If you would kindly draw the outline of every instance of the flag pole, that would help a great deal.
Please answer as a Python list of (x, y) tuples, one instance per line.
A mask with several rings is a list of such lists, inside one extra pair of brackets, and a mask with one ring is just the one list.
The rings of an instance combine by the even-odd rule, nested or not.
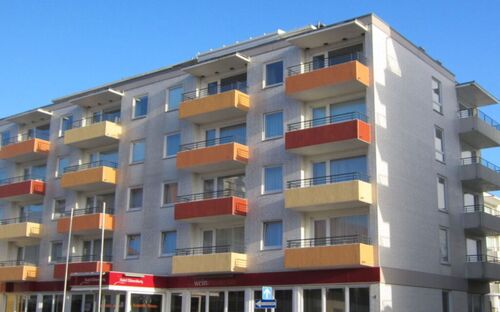
[(104, 241), (105, 225), (106, 215), (105, 217), (106, 211), (106, 202), (103, 202), (102, 211), (101, 242), (100, 254), (99, 273), (99, 277), (98, 298), (98, 312), (101, 312), (102, 288), (103, 270), (103, 265), (104, 245)]
[(63, 293), (62, 312), (65, 312), (66, 301), (67, 291), (68, 278), (69, 268), (69, 263), (70, 255), (71, 243), (72, 229), (74, 213), (74, 207), (72, 206), (70, 213), (70, 219), (68, 235), (68, 242), (66, 255), (65, 268), (64, 286)]

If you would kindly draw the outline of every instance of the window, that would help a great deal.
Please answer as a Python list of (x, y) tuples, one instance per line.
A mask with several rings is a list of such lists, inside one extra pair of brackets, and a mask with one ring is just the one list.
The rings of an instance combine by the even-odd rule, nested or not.
[(170, 307), (170, 312), (182, 312), (182, 293), (173, 293), (171, 294)]
[(280, 84), (283, 82), (284, 71), (283, 68), (283, 64), (282, 60), (277, 62), (271, 63), (265, 65), (265, 79), (264, 84), (266, 87), (275, 85)]
[(279, 112), (268, 113), (264, 115), (264, 139), (269, 139), (273, 138), (282, 137), (283, 135), (283, 114), (281, 111)]
[(60, 241), (54, 241), (52, 242), (51, 243), (51, 250), (49, 262), (54, 263), (60, 261), (62, 258), (62, 242)]
[(140, 254), (141, 244), (141, 235), (139, 234), (129, 234), (131, 235), (127, 235), (126, 246), (126, 257), (129, 258), (138, 258)]
[(143, 188), (141, 187), (137, 187), (135, 188), (131, 188), (129, 191), (129, 209), (132, 210), (142, 209), (143, 199)]
[(164, 206), (175, 203), (177, 199), (177, 183), (164, 183), (163, 186), (163, 196), (162, 205)]
[(176, 241), (177, 235), (176, 231), (167, 231), (161, 233), (161, 239), (162, 237), (161, 244), (161, 255), (171, 255), (175, 253), (176, 245)]
[(281, 249), (282, 245), (282, 221), (273, 221), (269, 222), (264, 222), (263, 233), (263, 249)]
[(445, 162), (444, 147), (444, 136), (443, 131), (440, 127), (435, 127), (435, 159), (441, 162)]
[(303, 292), (303, 311), (306, 312), (313, 312), (322, 311), (322, 290), (320, 289), (304, 289)]
[(54, 202), (53, 218), (59, 218), (63, 216), (65, 212), (66, 204), (66, 203), (65, 199), (55, 199)]
[(281, 192), (283, 188), (283, 177), (282, 166), (276, 166), (272, 167), (268, 167), (264, 168), (264, 180), (263, 193), (266, 193)]
[(57, 165), (56, 176), (57, 178), (62, 177), (62, 176), (64, 173), (64, 169), (70, 165), (69, 160), (67, 157), (59, 157), (57, 161)]
[(180, 133), (175, 133), (177, 134), (173, 134), (167, 135), (165, 137), (165, 142), (164, 157), (175, 157), (178, 152), (179, 152), (180, 144)]
[(350, 311), (368, 311), (370, 310), (369, 305), (369, 288), (349, 288), (349, 303)]
[(177, 110), (182, 100), (183, 91), (183, 87), (181, 86), (176, 86), (178, 87), (173, 87), (168, 89), (168, 100), (166, 108), (166, 112), (167, 111)]
[(441, 89), (441, 83), (438, 79), (432, 78), (432, 92), (433, 108), (436, 112), (441, 113), (442, 113), (442, 108)]
[(5, 131), (1, 132), (1, 146), (4, 146), (9, 144), (10, 138), (10, 132), (8, 131)]
[(148, 95), (138, 97), (134, 98), (133, 109), (133, 114), (132, 118), (134, 119), (137, 118), (144, 117), (147, 115), (148, 111)]
[(279, 305), (275, 311), (276, 312), (292, 312), (293, 310), (293, 293), (291, 289), (287, 289), (287, 290), (282, 289), (280, 290), (275, 290), (274, 297), (279, 304)]
[(449, 242), (448, 229), (444, 228), (440, 228), (439, 232), (440, 248), (440, 257), (441, 263), (449, 263)]
[(450, 302), (449, 291), (442, 290), (442, 312), (450, 312)]
[(345, 305), (346, 307), (345, 298), (345, 289), (343, 288), (335, 288), (331, 289), (327, 289), (326, 298), (326, 311), (345, 311)]
[(447, 210), (446, 203), (447, 205), (446, 198), (446, 180), (444, 177), (438, 176), (437, 179), (437, 193), (438, 209), (443, 210)]
[(139, 163), (144, 161), (145, 157), (145, 141), (146, 140), (142, 139), (141, 140), (135, 141), (131, 143), (131, 154), (130, 163)]
[(159, 294), (152, 295), (146, 294), (131, 294), (131, 312), (161, 312), (163, 309), (162, 300), (163, 296)]
[(70, 130), (72, 127), (73, 121), (73, 117), (72, 115), (69, 115), (61, 117), (60, 126), (59, 136), (63, 136), (65, 131), (68, 130)]

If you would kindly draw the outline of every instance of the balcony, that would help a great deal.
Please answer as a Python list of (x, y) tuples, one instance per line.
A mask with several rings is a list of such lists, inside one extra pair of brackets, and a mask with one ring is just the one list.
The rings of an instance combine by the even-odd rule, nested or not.
[(217, 88), (207, 88), (196, 91), (188, 92), (183, 94), (183, 102), (181, 102), (179, 109), (179, 118), (187, 120), (197, 124), (203, 124), (245, 117), (250, 107), (250, 99), (246, 91), (246, 85), (238, 85), (236, 86), (229, 86), (227, 91), (218, 86)]
[(294, 123), (288, 125), (288, 131), (285, 135), (285, 150), (302, 155), (315, 155), (327, 153), (332, 153), (350, 150), (366, 149), (371, 142), (371, 127), (367, 122), (367, 117), (361, 113), (355, 112)]
[(0, 181), (0, 199), (5, 201), (16, 202), (38, 200), (42, 200), (45, 194), (45, 189), (46, 185), (44, 179), (28, 175), (13, 177), (1, 180)]
[[(114, 221), (113, 209), (106, 209), (104, 214), (102, 207), (88, 207), (90, 208), (77, 209), (73, 210), (73, 216), (72, 233), (79, 234), (98, 234), (104, 229), (104, 231), (113, 231), (115, 222)], [(68, 233), (71, 220), (71, 211), (65, 213), (63, 217), (57, 220), (57, 233)]]
[(459, 124), (459, 131), (460, 139), (468, 145), (476, 149), (495, 147), (500, 145), (500, 124), (476, 108), (469, 109), (461, 110), (458, 112)]
[(23, 261), (19, 260), (15, 260), (11, 261), (6, 261), (0, 262), (0, 282), (7, 282), (30, 281), (35, 281), (38, 276), (38, 269), (37, 265)]
[(231, 137), (224, 137), (215, 139), (186, 144), (180, 146), (180, 151), (177, 155), (176, 162), (177, 169), (187, 170), (197, 173), (203, 173), (224, 170), (241, 169), (247, 165), (249, 157), (249, 150), (248, 146), (237, 142)]
[(374, 248), (368, 238), (360, 235), (352, 235), (348, 236), (329, 237), (313, 239), (288, 240), (285, 251), (284, 258), (285, 268), (290, 269), (315, 269), (340, 268), (374, 267), (375, 263)]
[(18, 245), (29, 245), (37, 242), (40, 238), (42, 233), (42, 229), (41, 220), (37, 218), (25, 217), (20, 217), (14, 218), (0, 220), (0, 240), (6, 240), (4, 241), (14, 242)]
[(464, 209), (463, 222), (465, 231), (473, 235), (482, 236), (491, 236), (500, 234), (500, 212), (482, 205), (472, 205), (470, 206), (465, 206)]
[(470, 190), (480, 192), (488, 192), (498, 190), (500, 189), (500, 167), (495, 165), (490, 162), (479, 157), (471, 157), (461, 159), (462, 165), (459, 171), (463, 186)]
[(3, 141), (0, 150), (0, 159), (14, 161), (17, 163), (46, 159), (49, 153), (50, 147), (49, 136), (48, 132), (42, 131), (44, 132), (37, 132), (33, 134), (24, 134), (12, 137), (5, 141)]
[(369, 85), (370, 81), (369, 68), (365, 65), (364, 57), (360, 52), (328, 59), (327, 57), (323, 62), (314, 61), (294, 66), (288, 68), (288, 74), (285, 87), (287, 97), (288, 96), (301, 101), (312, 101), (337, 96), (341, 96), (354, 93), (364, 92)]
[(69, 145), (83, 149), (109, 145), (118, 143), (122, 132), (122, 129), (117, 116), (99, 115), (79, 120), (74, 122), (71, 129), (64, 132), (64, 144)]
[(496, 257), (487, 255), (467, 255), (466, 260), (466, 264), (467, 278), (470, 279), (485, 281), (489, 281), (491, 282), (500, 280), (500, 259)]
[(175, 220), (199, 223), (204, 222), (211, 222), (215, 221), (220, 222), (227, 221), (240, 220), (246, 216), (248, 207), (248, 204), (243, 193), (232, 189), (221, 190), (221, 191), (201, 193), (181, 196), (176, 197), (178, 202), (175, 205)]
[(305, 212), (365, 206), (372, 204), (372, 187), (367, 176), (360, 173), (348, 173), (307, 179), (290, 181), (286, 184), (288, 189), (284, 192), (285, 208)]
[(242, 247), (237, 247), (229, 245), (217, 246), (177, 249), (175, 255), (172, 259), (172, 274), (206, 274), (229, 273), (242, 273), (246, 271), (247, 265), (247, 257)]
[[(100, 255), (87, 255), (83, 256), (70, 256), (68, 264), (68, 276), (75, 273), (96, 273), (100, 272), (101, 261), (100, 260)], [(66, 258), (62, 257), (56, 261), (59, 262), (54, 265), (53, 277), (56, 279), (64, 279), (65, 275), (66, 263)], [(112, 269), (112, 257), (108, 256), (103, 256), (102, 267), (102, 272), (110, 272)]]
[(61, 187), (78, 191), (87, 191), (100, 190), (113, 187), (116, 185), (118, 172), (117, 171), (117, 163), (106, 161), (97, 161), (94, 162), (68, 167), (64, 169), (64, 173), (60, 181)]

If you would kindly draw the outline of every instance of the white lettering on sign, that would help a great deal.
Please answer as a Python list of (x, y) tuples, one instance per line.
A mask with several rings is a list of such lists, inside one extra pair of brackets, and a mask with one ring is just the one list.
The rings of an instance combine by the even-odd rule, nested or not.
[(123, 283), (128, 284), (138, 284), (143, 285), (144, 283), (145, 282), (141, 279), (128, 278), (124, 277), (120, 277), (119, 281), (116, 283), (119, 284)]
[(208, 286), (208, 281), (204, 280), (200, 280), (202, 281), (194, 281), (194, 285), (197, 287)]

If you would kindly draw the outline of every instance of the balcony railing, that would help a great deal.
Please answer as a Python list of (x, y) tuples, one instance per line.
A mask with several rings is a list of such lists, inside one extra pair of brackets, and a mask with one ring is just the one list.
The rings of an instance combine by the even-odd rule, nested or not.
[(287, 187), (290, 189), (296, 188), (309, 187), (317, 185), (328, 184), (343, 182), (357, 180), (361, 180), (369, 183), (369, 177), (365, 174), (357, 172), (353, 172), (351, 173), (338, 174), (334, 175), (317, 177), (305, 179), (293, 180), (287, 182)]
[(351, 244), (355, 244), (360, 243), (369, 245), (372, 242), (368, 236), (359, 234), (355, 234), (353, 235), (337, 236), (331, 237), (315, 238), (305, 239), (287, 240), (287, 248), (302, 248), (324, 246), (330, 246)]
[(40, 216), (22, 216), (20, 217), (4, 219), (0, 220), (0, 225), (15, 224), (24, 223), (26, 222), (41, 223), (42, 219)]
[[(100, 255), (95, 254), (97, 255), (86, 255), (70, 256), (69, 259), (69, 263), (91, 262), (93, 262), (101, 261)], [(65, 256), (63, 257), (59, 257), (54, 261), (57, 263), (65, 263), (67, 259)], [(112, 260), (112, 256), (110, 255), (103, 255), (103, 261), (106, 262), (111, 262)]]
[[(73, 216), (77, 216), (88, 215), (92, 214), (103, 213), (103, 207), (101, 206), (97, 206), (93, 207), (90, 207), (78, 209), (74, 209), (73, 212)], [(71, 211), (69, 210), (70, 211), (59, 212), (60, 216), (65, 217), (70, 217), (71, 215)], [(106, 207), (105, 213), (108, 214), (114, 214), (114, 209), (112, 208)]]
[(459, 110), (458, 113), (458, 119), (467, 118), (478, 116), (477, 117), (498, 130), (500, 130), (500, 123), (499, 123), (492, 118), (476, 108), (468, 108), (470, 109)]
[(245, 249), (243, 245), (221, 245), (217, 246), (198, 247), (190, 248), (175, 249), (175, 256), (182, 256), (201, 255), (208, 254), (227, 253), (231, 252), (240, 253), (245, 253)]
[(10, 260), (6, 261), (0, 261), (0, 267), (4, 267), (21, 266), (38, 266), (35, 263), (23, 260)]
[(361, 120), (367, 123), (368, 117), (362, 113), (356, 112), (347, 113), (336, 115), (331, 115), (331, 116), (304, 121), (288, 124), (288, 131), (292, 131), (305, 129), (317, 127), (325, 125), (339, 123), (354, 120)]
[(349, 54), (338, 56), (332, 57), (330, 58), (326, 57), (322, 59), (316, 59), (312, 61), (305, 63), (288, 67), (288, 76), (292, 76), (309, 72), (327, 67), (329, 67), (352, 61), (358, 61), (366, 65), (366, 59), (361, 51), (356, 53)]
[(180, 151), (186, 151), (199, 149), (208, 147), (213, 146), (220, 145), (228, 143), (235, 143), (246, 144), (246, 140), (244, 137), (236, 136), (226, 136), (224, 137), (216, 138), (207, 140), (184, 144), (180, 146)]
[(109, 121), (115, 123), (120, 123), (120, 116), (118, 115), (101, 114), (93, 116), (74, 121), (71, 126), (73, 128), (78, 128), (92, 125), (101, 122), (105, 121)]
[(45, 177), (42, 177), (34, 175), (29, 175), (30, 174), (27, 175), (12, 177), (0, 180), (0, 186), (5, 185), (16, 183), (18, 183), (31, 180), (45, 181)]
[(480, 164), (481, 165), (496, 172), (500, 172), (500, 167), (480, 157), (470, 157), (466, 158), (462, 158), (461, 161), (462, 165)]
[(500, 263), (500, 258), (495, 256), (479, 254), (480, 255), (467, 255), (466, 257), (466, 261), (469, 262), (479, 262), (496, 263)]
[(198, 193), (186, 195), (182, 195), (177, 197), (177, 202), (190, 202), (211, 199), (222, 198), (235, 196), (236, 197), (245, 198), (245, 193), (242, 191), (231, 189), (223, 189), (225, 190), (221, 190), (209, 192)]
[(218, 84), (217, 86), (209, 87), (189, 92), (183, 93), (183, 101), (192, 100), (201, 98), (233, 90), (237, 90), (246, 93), (247, 91), (247, 81), (243, 82), (238, 82), (226, 85), (222, 85)]
[(489, 214), (495, 216), (500, 216), (500, 211), (499, 211), (495, 209), (489, 208), (483, 205), (466, 205), (468, 206), (464, 206), (464, 213), (468, 213), (481, 212)]
[(70, 166), (64, 168), (64, 173), (73, 172), (99, 167), (109, 167), (117, 169), (118, 165), (116, 162), (113, 162), (105, 160), (99, 160), (101, 161), (96, 161), (82, 164), (78, 165)]
[(49, 141), (50, 134), (49, 130), (36, 130), (33, 132), (29, 132), (17, 135), (1, 140), (1, 146), (6, 146), (12, 144), (20, 143), (26, 141), (34, 139), (40, 139), (44, 140)]

